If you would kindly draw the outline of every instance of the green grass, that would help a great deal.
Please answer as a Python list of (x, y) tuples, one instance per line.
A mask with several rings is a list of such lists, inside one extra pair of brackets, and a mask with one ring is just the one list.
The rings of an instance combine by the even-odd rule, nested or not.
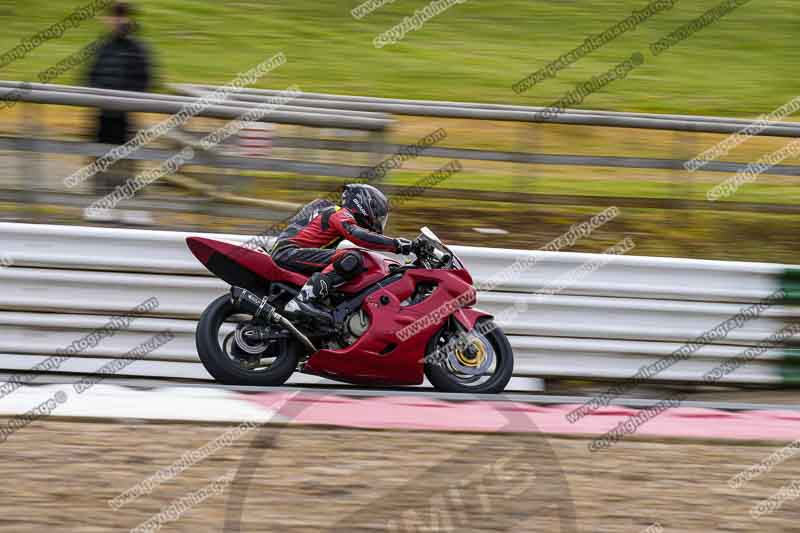
[[(705, 200), (707, 191), (717, 184), (727, 179), (728, 174), (719, 173), (716, 182), (690, 182), (678, 179), (670, 179), (668, 171), (658, 171), (653, 173), (659, 177), (652, 179), (626, 179), (619, 177), (585, 179), (571, 176), (553, 176), (544, 171), (534, 177), (521, 177), (475, 172), (464, 172), (455, 174), (439, 184), (439, 188), (446, 188), (485, 191), (537, 193), (597, 196), (613, 196), (637, 198), (670, 198), (696, 200)], [(725, 201), (793, 204), (797, 202), (797, 185), (786, 183), (756, 183), (744, 183), (730, 199)], [(411, 186), (426, 177), (429, 173), (412, 171), (397, 171), (387, 180), (388, 184)]]
[[(794, 0), (768, 0), (752, 1), (659, 56), (651, 55), (648, 45), (717, 4), (720, 0), (678, 0), (674, 8), (656, 16), (520, 96), (509, 88), (515, 82), (581, 43), (587, 36), (599, 33), (647, 4), (645, 0), (472, 0), (452, 7), (409, 34), (398, 44), (376, 50), (371, 39), (427, 4), (428, 0), (396, 0), (359, 21), (349, 15), (360, 0), (283, 1), (143, 0), (137, 3), (141, 9), (142, 34), (157, 56), (162, 81), (223, 83), (279, 51), (285, 52), (289, 62), (256, 85), (278, 89), (297, 83), (303, 90), (394, 97), (547, 105), (578, 83), (606, 70), (639, 49), (645, 56), (645, 65), (587, 98), (579, 108), (751, 116), (774, 109), (796, 95), (796, 69), (800, 55), (796, 40), (800, 4)], [(63, 17), (86, 1), (33, 0), (0, 9), (0, 49), (5, 50)], [(2, 78), (35, 80), (36, 74), (94, 39), (102, 29), (98, 21), (88, 21), (4, 68)], [(56, 81), (75, 84), (81, 75), (75, 70)]]
[[(796, 70), (800, 57), (797, 41), (798, 0), (754, 0), (655, 58), (648, 46), (717, 4), (722, 0), (677, 0), (673, 9), (661, 13), (521, 95), (512, 92), (512, 84), (647, 5), (649, 0), (471, 0), (452, 7), (395, 45), (376, 50), (371, 40), (427, 4), (430, 0), (396, 0), (358, 22), (349, 11), (363, 0), (278, 1), (140, 0), (142, 36), (155, 54), (162, 91), (168, 82), (223, 83), (277, 53), (284, 52), (289, 62), (256, 83), (256, 87), (280, 89), (296, 84), (304, 91), (391, 97), (539, 105), (549, 105), (578, 84), (604, 72), (639, 50), (646, 60), (623, 80), (616, 80), (575, 107), (587, 109), (753, 117), (770, 111), (797, 96)], [(630, 209), (577, 250), (601, 251), (630, 233), (638, 242), (635, 254), (796, 262), (798, 217), (763, 213)], [(681, 158), (693, 156), (724, 137), (606, 128), (531, 125), (400, 117), (388, 140), (408, 144), (439, 126), (449, 130), (445, 146), (536, 152)], [(723, 173), (686, 173), (571, 167), (518, 167), (469, 161), (466, 169), (439, 187), (569, 194), (702, 199), (708, 188), (730, 176)], [(594, 208), (525, 205), (422, 197), (403, 206), (391, 229), (410, 236), (422, 221), (432, 223), (448, 241), (485, 245), (485, 237), (472, 231), (473, 226), (507, 227), (510, 234), (493, 239), (493, 246), (532, 249), (544, 244), (571, 224), (597, 212)], [(0, 54), (23, 39), (49, 26), (89, 0), (33, 0), (0, 5)], [(89, 21), (4, 68), (0, 78), (36, 81), (36, 74), (84, 47), (104, 31), (99, 21)], [(764, 177), (741, 188), (732, 201), (797, 202), (797, 188), (789, 178)], [(279, 182), (292, 177), (271, 175), (252, 186), (253, 196), (306, 201), (311, 191), (282, 189)], [(783, 145), (786, 139), (752, 139), (724, 159), (749, 162)], [(389, 183), (410, 184), (426, 175), (433, 161), (427, 160), (393, 173)], [(88, 129), (73, 113), (49, 106), (49, 118), (61, 111), (59, 128)], [(17, 130), (24, 118), (18, 110), (0, 112), (0, 129)], [(82, 84), (84, 69), (75, 69), (55, 81), (67, 84)]]

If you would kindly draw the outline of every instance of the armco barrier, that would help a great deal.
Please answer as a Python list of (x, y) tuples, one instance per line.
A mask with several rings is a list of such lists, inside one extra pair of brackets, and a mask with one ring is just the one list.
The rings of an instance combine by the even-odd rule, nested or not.
[[(784, 287), (788, 299), (772, 306), (719, 341), (699, 348), (689, 357), (654, 375), (652, 380), (699, 382), (705, 373), (788, 324), (800, 321), (800, 310), (797, 306), (797, 269), (782, 265), (625, 256), (616, 256), (598, 270), (550, 295), (535, 294), (572, 270), (599, 258), (594, 254), (453, 247), (473, 273), (476, 282), (492, 289), (479, 292), (479, 306), (502, 317), (505, 310), (524, 301), (527, 305), (519, 315), (499, 321), (510, 337), (517, 361), (515, 376), (600, 379), (626, 379), (642, 366), (660, 360), (743, 309)], [(202, 379), (211, 379), (200, 364), (194, 346), (194, 327), (204, 306), (227, 289), (224, 283), (210, 276), (185, 247), (186, 233), (159, 231), (0, 223), (0, 250), (12, 265), (0, 270), (0, 371), (20, 371), (28, 369), (95, 329), (151, 297), (158, 298), (159, 306), (124, 329), (58, 364), (54, 371), (90, 373), (167, 328), (175, 338), (120, 371), (118, 375)], [(796, 381), (792, 354), (797, 351), (790, 346), (774, 346), (752, 361), (725, 376), (723, 383), (774, 384)], [(517, 275), (497, 278), (499, 273), (517, 261), (529, 266)], [(209, 235), (216, 238), (244, 242), (252, 236)]]

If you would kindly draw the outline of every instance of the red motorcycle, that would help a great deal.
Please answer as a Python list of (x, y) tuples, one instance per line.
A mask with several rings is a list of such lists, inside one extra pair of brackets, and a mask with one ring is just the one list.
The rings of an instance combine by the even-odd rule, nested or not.
[(231, 292), (216, 299), (203, 312), (196, 331), (196, 346), (203, 365), (216, 380), (225, 384), (281, 386), (295, 371), (361, 385), (421, 385), (424, 375), (437, 390), (449, 392), (498, 393), (504, 389), (513, 374), (513, 353), (507, 338), (487, 313), (472, 308), (477, 298), (472, 279), (460, 259), (428, 228), (413, 242), (413, 260), (402, 263), (375, 252), (362, 250), (367, 270), (337, 290), (330, 302), (335, 325), (331, 327), (305, 327), (291, 322), (280, 313), (284, 305), (295, 296), (308, 277), (280, 268), (266, 252), (229, 242), (197, 237), (186, 238), (191, 252), (208, 270), (231, 285)]

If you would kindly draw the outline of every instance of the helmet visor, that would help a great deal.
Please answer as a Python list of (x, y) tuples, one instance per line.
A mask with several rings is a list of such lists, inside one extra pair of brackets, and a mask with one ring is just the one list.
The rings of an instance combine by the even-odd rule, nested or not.
[(389, 215), (388, 213), (381, 217), (378, 217), (378, 223), (380, 228), (380, 232), (382, 235), (385, 231), (385, 230), (388, 223)]

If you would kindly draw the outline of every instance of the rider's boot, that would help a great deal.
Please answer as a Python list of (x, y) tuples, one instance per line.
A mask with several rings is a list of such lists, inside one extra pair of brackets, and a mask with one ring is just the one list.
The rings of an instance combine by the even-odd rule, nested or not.
[(293, 322), (306, 317), (310, 317), (319, 323), (332, 326), (334, 322), (332, 311), (321, 301), (327, 298), (335, 283), (340, 281), (334, 272), (324, 274), (317, 272), (312, 275), (295, 298), (288, 302), (284, 308), (282, 314)]

